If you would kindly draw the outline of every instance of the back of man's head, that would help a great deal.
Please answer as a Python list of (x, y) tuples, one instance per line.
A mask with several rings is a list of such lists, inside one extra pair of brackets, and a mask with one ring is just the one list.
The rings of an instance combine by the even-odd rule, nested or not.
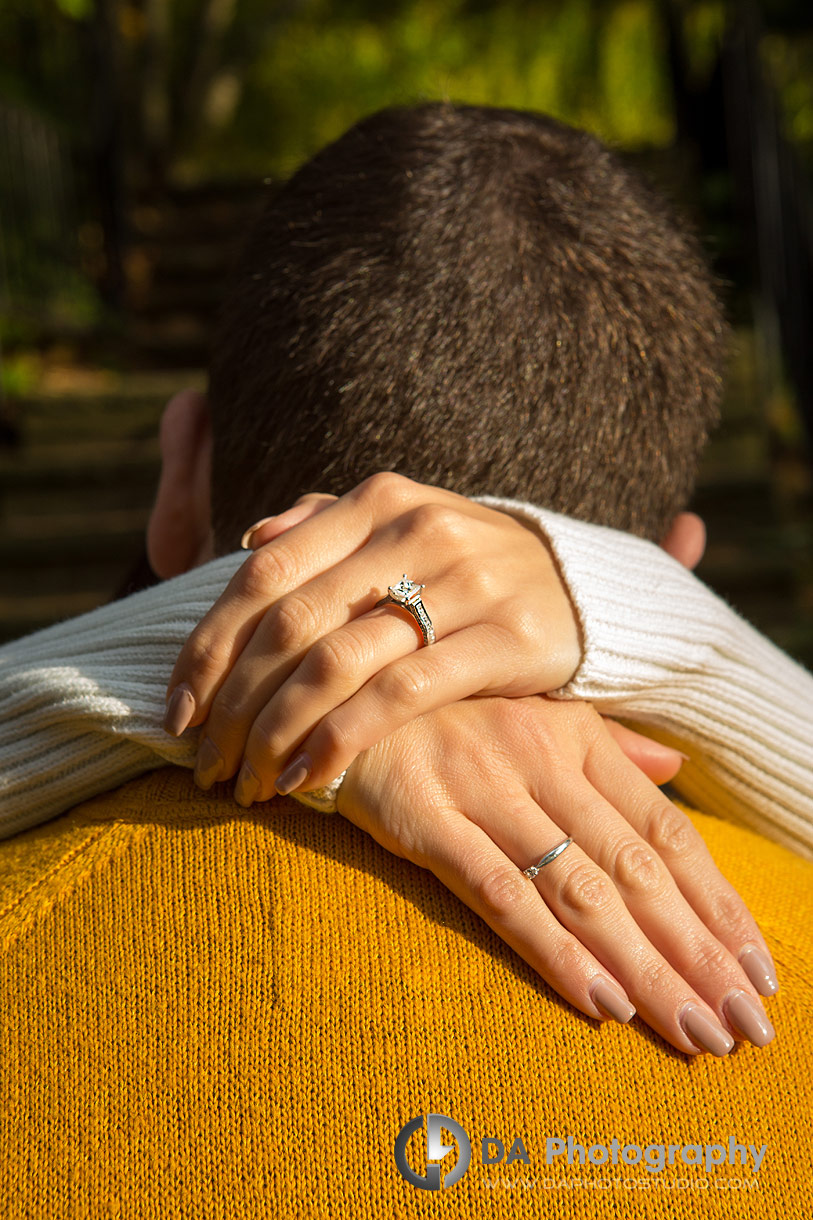
[(271, 199), (250, 237), (227, 299), (213, 353), (209, 394), (214, 428), (213, 521), (218, 549), (227, 551), (259, 512), (279, 512), (306, 489), (343, 493), (376, 470), (390, 469), (470, 495), (487, 492), (528, 499), (562, 512), (659, 539), (691, 493), (699, 455), (718, 410), (724, 325), (708, 272), (696, 242), (674, 222), (664, 202), (593, 137), (540, 115), (499, 109), (433, 104), (375, 113), (315, 156)]

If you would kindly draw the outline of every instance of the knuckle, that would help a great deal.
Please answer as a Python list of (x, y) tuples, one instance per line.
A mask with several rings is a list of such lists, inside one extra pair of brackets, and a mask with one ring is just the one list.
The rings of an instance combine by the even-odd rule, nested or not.
[(646, 817), (647, 841), (660, 856), (679, 857), (686, 855), (694, 845), (694, 829), (688, 818), (672, 804), (661, 798)]
[(526, 606), (514, 605), (510, 618), (512, 634), (524, 644), (532, 643), (536, 646), (545, 646), (546, 641), (543, 621), (539, 612)]
[(491, 696), (478, 702), (478, 707), (483, 706), (488, 709), (489, 719), (497, 730), (515, 733), (533, 737), (538, 726), (541, 740), (545, 738), (547, 722), (545, 716), (538, 714), (538, 708), (542, 706), (542, 700), (536, 697), (524, 697)]
[(728, 931), (732, 929), (742, 929), (745, 936), (750, 934), (752, 926), (743, 901), (733, 888), (724, 888), (712, 895), (710, 902), (711, 910), (711, 919), (714, 926)]
[(296, 654), (316, 635), (314, 617), (310, 607), (304, 600), (296, 596), (288, 596), (280, 601), (271, 611), (270, 626), (272, 645), (275, 651), (285, 654)]
[(568, 936), (564, 936), (558, 940), (551, 950), (551, 971), (555, 978), (569, 981), (571, 986), (583, 975), (586, 963), (586, 954), (584, 948), (574, 939)]
[(294, 565), (283, 548), (270, 546), (253, 552), (244, 562), (240, 570), (240, 581), (242, 594), (252, 600), (267, 600), (270, 593), (294, 583)]
[(501, 864), (486, 871), (477, 881), (474, 887), (476, 897), (486, 914), (501, 920), (510, 919), (512, 913), (528, 901), (528, 880), (520, 870), (508, 864)]
[(675, 984), (675, 974), (671, 967), (661, 956), (645, 958), (645, 968), (640, 969), (636, 982), (636, 989), (646, 995), (659, 1006), (663, 1005), (664, 998), (670, 996)]
[(693, 951), (693, 961), (696, 971), (701, 975), (708, 975), (718, 977), (728, 975), (731, 971), (731, 960), (729, 954), (720, 943), (709, 938), (701, 940), (695, 947)]
[(577, 916), (591, 916), (597, 911), (605, 910), (612, 905), (613, 887), (608, 877), (597, 869), (586, 864), (577, 864), (561, 880), (558, 893), (559, 901)]
[(666, 887), (667, 877), (665, 869), (654, 851), (646, 844), (639, 840), (634, 840), (623, 844), (617, 851), (614, 860), (614, 879), (617, 885), (634, 894), (644, 896), (655, 896), (663, 893)]
[(392, 471), (375, 473), (362, 482), (356, 490), (356, 495), (359, 501), (370, 504), (381, 511), (387, 512), (398, 509), (411, 502), (416, 485), (413, 480)]
[(445, 504), (426, 503), (417, 506), (409, 515), (409, 525), (427, 542), (453, 544), (458, 547), (465, 541), (467, 522), (463, 515), (457, 510)]
[(557, 766), (563, 755), (562, 743), (558, 729), (558, 709), (551, 703), (535, 697), (526, 699), (502, 699), (501, 714), (505, 717), (504, 728), (509, 741), (520, 739), (528, 743), (534, 755), (545, 762), (547, 767)]
[(351, 748), (351, 735), (349, 729), (334, 717), (328, 716), (322, 722), (319, 728), (319, 747), (317, 753), (320, 760), (326, 764), (331, 759), (343, 759), (354, 752)]
[(220, 675), (229, 663), (228, 651), (221, 642), (214, 638), (208, 636), (192, 637), (188, 643), (184, 667), (185, 671), (190, 672), (196, 677), (209, 678)]
[(526, 702), (522, 703), (522, 725), (529, 740), (538, 754), (549, 765), (562, 754), (562, 745), (549, 712), (549, 705), (539, 701), (536, 707)]
[[(463, 561), (458, 566), (458, 584), (465, 588), (467, 595), (473, 596), (485, 602), (496, 602), (504, 591), (504, 585), (493, 568), (476, 557)], [(519, 613), (518, 609), (515, 615), (512, 611), (511, 625), (513, 630), (515, 620)]]
[(309, 676), (319, 684), (332, 681), (338, 675), (358, 670), (362, 659), (358, 645), (350, 637), (333, 635), (319, 639), (311, 648), (308, 657), (308, 666)]
[(491, 734), (495, 737), (509, 736), (514, 732), (521, 732), (525, 738), (531, 734), (534, 723), (532, 712), (525, 700), (497, 696), (478, 701), (478, 708), (483, 707), (487, 708), (492, 727)]
[(431, 679), (425, 671), (414, 666), (403, 667), (389, 666), (376, 681), (378, 695), (386, 707), (399, 706), (410, 712), (424, 706), (430, 694), (432, 687)]

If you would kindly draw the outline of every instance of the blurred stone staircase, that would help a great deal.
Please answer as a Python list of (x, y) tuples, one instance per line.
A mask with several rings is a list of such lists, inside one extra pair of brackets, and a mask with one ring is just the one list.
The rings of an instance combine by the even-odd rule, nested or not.
[(179, 383), (201, 383), (200, 373), (180, 379), (164, 374), (132, 374), (118, 384), (47, 391), (16, 405), (20, 443), (11, 450), (0, 451), (0, 639), (7, 640), (107, 602), (140, 556), (158, 469), (157, 426), (163, 404)]
[(191, 368), (207, 366), (210, 329), (223, 295), (224, 284), (247, 230), (262, 207), (268, 188), (258, 184), (214, 184), (172, 189), (157, 199), (142, 198), (133, 204), (128, 218), (129, 242), (124, 261), (127, 285), (126, 361), (145, 368)]
[(169, 190), (159, 198), (136, 198), (128, 215), (129, 244), (125, 253), (126, 308), (120, 341), (104, 353), (122, 372), (82, 368), (57, 369), (31, 398), (10, 403), (8, 433), (0, 436), (0, 640), (7, 640), (104, 602), (120, 587), (143, 551), (144, 533), (158, 472), (157, 427), (164, 404), (181, 386), (204, 386), (210, 332), (228, 274), (248, 226), (262, 206), (268, 187), (255, 184), (214, 184)]

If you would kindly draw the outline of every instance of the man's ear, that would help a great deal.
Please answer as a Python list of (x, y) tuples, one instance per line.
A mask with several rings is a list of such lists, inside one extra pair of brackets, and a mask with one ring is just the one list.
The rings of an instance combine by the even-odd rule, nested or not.
[(182, 573), (213, 557), (210, 507), (211, 449), (211, 426), (207, 400), (201, 392), (187, 389), (175, 395), (165, 407), (160, 428), (161, 476), (147, 531), (147, 548), (150, 565), (163, 580)]
[(687, 568), (691, 570), (699, 563), (703, 556), (706, 544), (706, 530), (704, 522), (698, 515), (688, 512), (681, 512), (675, 518), (660, 546)]

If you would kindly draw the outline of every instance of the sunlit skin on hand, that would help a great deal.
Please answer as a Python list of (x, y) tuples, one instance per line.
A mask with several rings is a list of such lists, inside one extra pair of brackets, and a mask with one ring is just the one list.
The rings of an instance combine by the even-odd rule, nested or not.
[[(285, 513), (256, 524), (244, 541), (254, 552), (189, 639), (170, 679), (167, 725), (174, 733), (205, 721), (195, 776), (204, 788), (240, 772), (235, 795), (243, 805), (280, 791), (318, 787), (349, 766), (338, 808), (386, 847), (434, 872), (567, 999), (590, 1017), (629, 1020), (634, 1006), (646, 1021), (681, 1052), (726, 1054), (738, 1037), (763, 1045), (774, 1035), (758, 997), (773, 990), (753, 964), (771, 961), (765, 942), (743, 903), (718, 871), (691, 822), (656, 789), (678, 771), (682, 756), (598, 715), (586, 704), (537, 697), (568, 682), (580, 660), (576, 615), (542, 537), (507, 515), (394, 475), (381, 475), (341, 498), (310, 494)], [(403, 569), (426, 584), (426, 601), (440, 641), (427, 649), (415, 624), (401, 609), (374, 605)], [(575, 842), (531, 882), (522, 871), (567, 835)]]

